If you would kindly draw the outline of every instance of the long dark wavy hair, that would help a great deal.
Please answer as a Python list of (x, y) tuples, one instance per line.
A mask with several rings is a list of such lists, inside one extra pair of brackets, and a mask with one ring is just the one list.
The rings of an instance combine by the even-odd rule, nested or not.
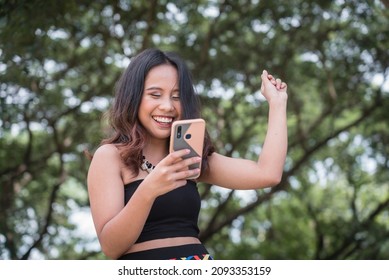
[[(146, 131), (138, 119), (139, 108), (143, 94), (145, 81), (147, 75), (152, 68), (161, 65), (170, 65), (176, 68), (178, 73), (178, 79), (179, 93), (182, 111), (182, 119), (192, 119), (201, 117), (200, 108), (200, 102), (193, 85), (191, 74), (186, 64), (176, 53), (170, 52), (165, 52), (154, 48), (145, 50), (134, 57), (118, 81), (115, 86), (115, 96), (113, 104), (108, 113), (109, 122), (113, 132), (111, 136), (102, 140), (101, 144), (113, 144), (120, 146), (121, 156), (124, 162), (136, 176), (139, 174), (139, 168), (142, 162), (142, 151), (145, 145), (147, 135)], [(214, 147), (206, 130), (205, 136), (203, 153), (202, 172), (208, 167), (207, 157), (214, 152)]]

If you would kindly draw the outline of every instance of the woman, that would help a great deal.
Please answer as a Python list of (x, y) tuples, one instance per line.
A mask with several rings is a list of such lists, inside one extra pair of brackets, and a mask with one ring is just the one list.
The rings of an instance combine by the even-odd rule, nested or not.
[[(102, 141), (102, 145), (97, 149), (93, 157), (88, 174), (88, 189), (92, 214), (98, 238), (105, 255), (113, 259), (212, 259), (198, 238), (199, 230), (197, 224), (200, 207), (200, 199), (195, 182), (203, 182), (232, 189), (254, 189), (273, 186), (279, 183), (281, 179), (287, 150), (287, 127), (286, 122), (287, 84), (264, 71), (261, 76), (262, 82), (261, 90), (269, 104), (269, 114), (268, 129), (262, 151), (257, 162), (243, 159), (229, 158), (214, 152), (212, 144), (206, 133), (203, 157), (181, 158), (190, 151), (182, 150), (170, 153), (168, 150), (171, 126), (174, 120), (200, 118), (199, 103), (194, 90), (190, 74), (184, 62), (175, 53), (166, 53), (156, 49), (148, 49), (133, 58), (116, 86), (115, 100), (110, 112), (110, 117), (113, 133), (111, 137)], [(189, 170), (189, 166), (202, 160), (202, 169)], [(200, 174), (196, 181), (185, 179)]]

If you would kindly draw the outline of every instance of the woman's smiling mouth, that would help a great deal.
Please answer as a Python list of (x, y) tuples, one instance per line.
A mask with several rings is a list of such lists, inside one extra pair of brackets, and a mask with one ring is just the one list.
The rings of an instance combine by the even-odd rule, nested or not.
[(160, 125), (164, 126), (168, 126), (170, 127), (173, 122), (174, 118), (173, 117), (165, 116), (152, 116), (153, 119)]

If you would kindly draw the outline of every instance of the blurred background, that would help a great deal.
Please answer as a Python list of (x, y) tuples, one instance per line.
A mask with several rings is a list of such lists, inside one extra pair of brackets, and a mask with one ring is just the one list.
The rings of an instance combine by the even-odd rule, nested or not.
[(224, 155), (257, 159), (266, 132), (268, 107), (260, 92), (260, 74), (264, 68), (287, 82), (289, 97), (288, 106), (289, 152), (282, 181), (277, 187), (255, 191), (232, 191), (213, 186), (201, 185), (202, 209), (200, 217), (201, 239), (216, 259), (389, 259), (389, 1), (371, 0), (327, 1), (291, 0), (287, 1), (227, 0), (74, 1), (9, 0), (0, 3), (0, 259), (104, 259), (97, 241), (89, 209), (86, 180), (89, 161), (84, 155), (85, 150), (94, 151), (107, 131), (103, 115), (111, 103), (115, 83), (134, 55), (147, 47), (157, 47), (167, 51), (177, 51), (187, 62), (193, 73), (196, 87), (202, 101), (203, 115), (218, 151)]

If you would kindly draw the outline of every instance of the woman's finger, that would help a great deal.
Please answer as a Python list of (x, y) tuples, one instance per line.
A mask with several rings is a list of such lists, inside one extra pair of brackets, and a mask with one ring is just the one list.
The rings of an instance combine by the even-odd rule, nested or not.
[(276, 81), (276, 88), (279, 89), (281, 88), (281, 84), (282, 82), (280, 78), (277, 78)]
[(176, 173), (177, 182), (183, 179), (186, 179), (192, 177), (197, 177), (197, 175), (199, 175), (201, 171), (199, 168), (195, 168), (197, 169), (190, 169), (181, 171)]
[(183, 156), (184, 156), (190, 153), (190, 150), (188, 149), (183, 149), (181, 150), (175, 151), (171, 153), (161, 161), (162, 164), (162, 162), (168, 165), (171, 165), (176, 163), (177, 162), (182, 161)]
[(201, 157), (191, 157), (189, 158), (188, 158), (179, 162), (175, 163), (174, 166), (173, 165), (175, 171), (184, 170), (188, 170), (189, 166), (200, 162), (201, 161)]

